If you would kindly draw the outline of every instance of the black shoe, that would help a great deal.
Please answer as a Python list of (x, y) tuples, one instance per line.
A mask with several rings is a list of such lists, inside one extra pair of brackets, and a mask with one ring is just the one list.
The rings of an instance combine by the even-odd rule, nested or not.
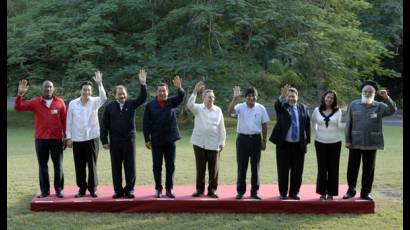
[(114, 199), (122, 198), (123, 196), (123, 195), (119, 193), (115, 193), (112, 197)]
[(327, 200), (333, 200), (333, 196), (328, 195), (327, 198)]
[(243, 194), (240, 194), (238, 193), (235, 198), (235, 199), (239, 200), (243, 198)]
[(321, 202), (322, 201), (326, 200), (326, 195), (321, 195), (320, 198)]
[(343, 197), (343, 199), (348, 199), (352, 198), (356, 195), (356, 191), (350, 190), (349, 189)]
[(91, 193), (90, 191), (90, 196), (94, 198), (98, 197), (97, 192), (96, 191), (92, 191)]
[(218, 192), (213, 191), (209, 191), (211, 192), (208, 192), (207, 196), (213, 198), (218, 198), (219, 197), (217, 193)]
[(63, 191), (59, 191), (57, 192), (56, 193), (56, 197), (60, 198), (64, 198), (64, 194)]
[(166, 196), (169, 198), (175, 198), (175, 195), (172, 190), (167, 190), (166, 192)]
[(162, 196), (162, 191), (160, 190), (155, 190), (155, 192), (154, 197), (157, 198), (161, 198)]
[(289, 195), (289, 198), (293, 200), (300, 200), (300, 197), (297, 195)]
[(281, 200), (287, 200), (288, 197), (285, 195), (280, 195), (279, 198)]
[(258, 193), (253, 193), (255, 194), (251, 194), (251, 198), (259, 200), (261, 200), (261, 198)]
[(48, 192), (44, 193), (39, 193), (41, 194), (36, 197), (38, 198), (44, 198), (50, 195), (50, 193)]
[(193, 197), (199, 197), (205, 194), (202, 192), (197, 191), (193, 193), (192, 196)]
[(362, 194), (361, 193), (360, 198), (364, 200), (373, 201), (373, 198), (368, 194)]
[(131, 199), (135, 198), (135, 196), (133, 192), (126, 192), (124, 196), (125, 196), (125, 198)]
[(81, 189), (78, 191), (79, 192), (75, 194), (76, 199), (77, 198), (85, 196), (85, 190)]

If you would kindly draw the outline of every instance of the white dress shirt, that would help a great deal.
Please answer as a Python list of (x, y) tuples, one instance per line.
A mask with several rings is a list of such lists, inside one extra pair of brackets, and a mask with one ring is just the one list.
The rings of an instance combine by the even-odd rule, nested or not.
[(342, 120), (342, 115), (340, 109), (336, 112), (329, 118), (328, 127), (326, 127), (326, 124), (324, 120), (324, 116), (320, 114), (318, 107), (316, 107), (313, 112), (311, 118), (312, 125), (315, 131), (315, 140), (322, 143), (335, 143), (341, 141), (340, 130), (344, 128), (345, 124)]
[(214, 105), (209, 109), (203, 104), (195, 104), (196, 95), (192, 94), (188, 100), (187, 104), (187, 108), (193, 113), (195, 117), (194, 124), (194, 129), (190, 141), (192, 144), (204, 149), (211, 150), (219, 150), (219, 145), (225, 145), (226, 133), (223, 114), (221, 110), (218, 106)]
[(98, 87), (99, 91), (99, 97), (90, 97), (86, 104), (82, 105), (80, 97), (73, 100), (69, 103), (67, 114), (66, 126), (66, 137), (70, 139), (75, 142), (87, 141), (96, 138), (100, 136), (100, 129), (98, 117), (98, 111), (101, 106), (107, 101), (106, 93), (102, 85)]
[(246, 102), (237, 104), (234, 108), (236, 113), (238, 117), (237, 126), (237, 133), (249, 135), (258, 134), (262, 133), (262, 124), (269, 122), (269, 117), (265, 107), (261, 104), (257, 103), (251, 108), (247, 106)]

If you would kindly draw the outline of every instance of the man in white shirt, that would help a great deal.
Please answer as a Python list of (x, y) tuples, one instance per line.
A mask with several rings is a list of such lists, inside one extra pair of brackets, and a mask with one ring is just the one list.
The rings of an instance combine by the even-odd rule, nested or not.
[(265, 150), (266, 148), (267, 125), (269, 118), (266, 109), (263, 105), (256, 103), (257, 97), (257, 90), (253, 87), (247, 88), (245, 94), (246, 102), (234, 105), (241, 94), (239, 85), (234, 87), (234, 97), (229, 105), (228, 112), (231, 114), (235, 113), (237, 116), (237, 132), (238, 134), (236, 144), (238, 170), (237, 185), (237, 192), (236, 199), (242, 199), (244, 194), (246, 191), (246, 174), (248, 166), (249, 158), (251, 163), (251, 198), (260, 200), (261, 198), (258, 193), (259, 187), (259, 165), (261, 154), (261, 150)]
[[(98, 109), (104, 104), (107, 99), (106, 93), (102, 84), (102, 73), (98, 70), (95, 74), (94, 81), (98, 84), (99, 96), (97, 97), (92, 97), (92, 83), (88, 81), (81, 83), (81, 97), (73, 100), (69, 103), (67, 115), (67, 126), (66, 130), (67, 142), (67, 146), (73, 148), (74, 159), (76, 175), (76, 182), (79, 190), (75, 197), (80, 197), (84, 196), (87, 189), (88, 189), (92, 197), (97, 197), (97, 186), (98, 184), (96, 164), (99, 148), (99, 143), (100, 129), (98, 117)], [(88, 184), (86, 180), (86, 166), (88, 166)]]
[(225, 145), (226, 133), (223, 114), (220, 108), (214, 104), (215, 98), (213, 91), (209, 89), (203, 91), (203, 104), (196, 104), (195, 101), (198, 93), (204, 89), (204, 83), (200, 81), (196, 85), (187, 103), (187, 107), (195, 115), (194, 128), (190, 141), (193, 145), (196, 162), (196, 191), (191, 195), (194, 197), (198, 197), (204, 194), (205, 184), (205, 177), (206, 165), (208, 162), (209, 177), (208, 192), (207, 196), (214, 198), (218, 198), (217, 190), (218, 180), (218, 164), (220, 153)]

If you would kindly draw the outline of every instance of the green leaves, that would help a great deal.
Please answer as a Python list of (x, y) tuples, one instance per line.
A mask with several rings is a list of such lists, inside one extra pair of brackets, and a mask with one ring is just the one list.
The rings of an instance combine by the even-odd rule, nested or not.
[[(219, 99), (222, 104), (228, 103), (233, 85), (249, 86), (253, 85), (258, 88), (262, 99), (271, 99), (286, 82), (304, 90), (317, 89), (313, 94), (321, 94), (320, 89), (331, 88), (345, 92), (347, 98), (355, 96), (356, 90), (345, 90), (356, 86), (357, 80), (377, 75), (397, 76), (396, 72), (382, 67), (381, 60), (395, 56), (384, 47), (391, 41), (395, 44), (401, 23), (393, 23), (394, 27), (388, 32), (389, 39), (384, 38), (380, 29), (385, 27), (371, 26), (374, 21), (383, 23), (390, 13), (399, 12), (397, 1), (391, 0), (383, 2), (378, 0), (370, 1), (374, 6), (383, 6), (384, 11), (376, 11), (367, 1), (359, 0), (303, 1), (261, 0), (191, 1), (187, 0), (169, 1), (137, 1), (99, 0), (83, 1), (54, 1), (39, 0), (24, 4), (17, 0), (8, 9), (8, 83), (15, 82), (24, 77), (31, 76), (32, 84), (39, 84), (42, 80), (51, 78), (69, 88), (75, 89), (80, 80), (88, 79), (97, 68), (103, 72), (105, 85), (128, 84), (137, 84), (133, 79), (138, 68), (143, 67), (148, 70), (148, 84), (169, 81), (174, 74), (181, 74), (185, 88), (191, 88), (199, 80), (204, 80), (208, 88), (221, 90)], [(75, 90), (64, 89), (65, 96), (74, 97)], [(14, 84), (9, 92), (15, 92)], [(130, 97), (135, 92), (131, 88)]]

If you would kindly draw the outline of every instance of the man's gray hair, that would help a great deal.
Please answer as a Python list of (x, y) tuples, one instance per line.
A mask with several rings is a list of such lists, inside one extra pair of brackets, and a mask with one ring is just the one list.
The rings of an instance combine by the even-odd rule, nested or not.
[(208, 93), (213, 93), (213, 90), (211, 89), (207, 89), (203, 91), (202, 95), (203, 99)]
[(292, 92), (296, 94), (296, 96), (298, 96), (298, 92), (296, 88), (292, 87), (291, 86), (288, 90), (288, 92)]
[(120, 88), (124, 90), (126, 92), (127, 92), (127, 88), (123, 85), (117, 85), (116, 87), (115, 85), (114, 91), (114, 95), (116, 95), (116, 93), (117, 89), (121, 89)]

